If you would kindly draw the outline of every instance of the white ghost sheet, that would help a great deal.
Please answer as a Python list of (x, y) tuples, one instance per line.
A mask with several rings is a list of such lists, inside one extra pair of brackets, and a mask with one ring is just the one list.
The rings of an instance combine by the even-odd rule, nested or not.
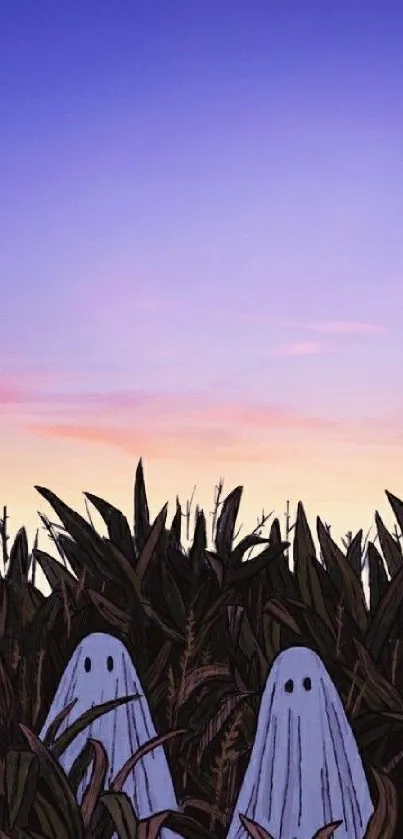
[(275, 839), (312, 839), (316, 831), (326, 824), (339, 820), (343, 822), (335, 831), (335, 839), (363, 839), (368, 822), (374, 810), (359, 752), (339, 695), (319, 656), (308, 648), (294, 647), (279, 654), (272, 665), (262, 697), (255, 738), (249, 762), (231, 820), (227, 839), (246, 839), (247, 834), (239, 818), (239, 813), (245, 815), (269, 831)]
[[(58, 730), (58, 736), (83, 713), (89, 709), (104, 702), (132, 694), (140, 694), (142, 697), (123, 704), (101, 716), (80, 733), (61, 756), (59, 761), (67, 774), (89, 738), (101, 740), (108, 757), (107, 787), (129, 757), (141, 746), (157, 735), (144, 691), (130, 656), (125, 646), (117, 639), (105, 633), (94, 633), (87, 636), (76, 648), (62, 676), (46, 720), (39, 736), (43, 739), (49, 726), (60, 711), (76, 698), (76, 703)], [(151, 751), (140, 760), (129, 775), (122, 789), (129, 796), (137, 816), (142, 819), (166, 809), (177, 811), (178, 807), (171, 776), (163, 747), (159, 746)], [(79, 786), (77, 798), (80, 803), (91, 773), (91, 765)], [(163, 827), (160, 836), (170, 839), (178, 835)]]

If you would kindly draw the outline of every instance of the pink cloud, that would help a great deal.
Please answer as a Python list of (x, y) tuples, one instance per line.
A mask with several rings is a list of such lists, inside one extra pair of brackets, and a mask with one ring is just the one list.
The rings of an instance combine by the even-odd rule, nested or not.
[(281, 355), (288, 356), (298, 356), (317, 355), (323, 352), (323, 345), (317, 342), (309, 341), (303, 342), (297, 342), (291, 343), (285, 346), (280, 352)]
[[(81, 441), (89, 444), (115, 446), (133, 455), (154, 458), (215, 457), (221, 461), (259, 461), (268, 457), (277, 460), (276, 447), (280, 446), (282, 453), (285, 444), (278, 433), (288, 432), (301, 433), (332, 428), (335, 424), (328, 420), (309, 416), (271, 404), (219, 399), (208, 393), (159, 394), (133, 390), (101, 393), (86, 392), (69, 395), (47, 393), (37, 396), (38, 404), (35, 408), (30, 404), (24, 427), (32, 434)], [(288, 440), (288, 452), (296, 441), (294, 436)]]
[[(371, 431), (371, 421), (366, 418), (362, 425), (358, 420), (337, 422), (326, 418), (311, 416), (276, 405), (252, 401), (217, 398), (215, 393), (161, 394), (142, 391), (127, 391), (65, 394), (28, 392), (2, 379), (0, 386), (0, 405), (19, 405), (26, 431), (34, 435), (70, 440), (100, 446), (113, 446), (131, 455), (159, 459), (214, 458), (221, 462), (279, 462), (290, 461), (291, 453), (297, 457), (303, 440), (305, 446), (310, 443), (312, 431), (324, 439), (340, 440), (340, 435), (354, 441), (357, 429), (361, 428), (360, 439), (367, 439), (381, 443), (386, 434), (392, 436), (396, 428), (391, 428), (387, 418), (380, 418)], [(288, 354), (308, 354), (314, 350), (309, 345), (289, 345)]]
[(257, 404), (242, 404), (238, 403), (218, 404), (211, 403), (210, 405), (201, 406), (197, 413), (198, 419), (244, 429), (248, 431), (252, 428), (256, 430), (289, 430), (307, 428), (323, 428), (332, 425), (331, 421), (325, 419), (305, 416), (297, 412), (282, 409), (273, 405)]
[(38, 402), (34, 412), (31, 408), (30, 415), (45, 416), (48, 423), (51, 414), (68, 417), (68, 423), (72, 422), (73, 417), (80, 417), (80, 422), (107, 421), (117, 427), (122, 424), (141, 426), (145, 423), (148, 428), (157, 428), (170, 426), (193, 427), (201, 424), (206, 427), (240, 428), (248, 431), (252, 428), (259, 430), (327, 427), (331, 423), (325, 419), (306, 416), (296, 411), (286, 410), (274, 404), (220, 399), (209, 393), (178, 393), (162, 394), (128, 390), (126, 391), (62, 394), (47, 393), (37, 397)]
[(50, 423), (30, 426), (30, 430), (43, 436), (71, 440), (90, 444), (112, 446), (135, 458), (182, 460), (192, 459), (215, 460), (219, 462), (263, 462), (278, 463), (293, 462), (302, 452), (297, 440), (260, 440), (258, 436), (250, 435), (243, 437), (235, 430), (214, 429), (202, 427), (163, 429), (154, 429), (151, 433), (148, 427), (125, 429), (107, 426), (79, 425)]
[(192, 445), (198, 442), (207, 445), (226, 446), (234, 440), (234, 435), (221, 429), (191, 428), (154, 429), (151, 435), (147, 427), (142, 426), (128, 429), (109, 426), (80, 425), (65, 423), (45, 423), (43, 424), (33, 424), (29, 427), (37, 433), (50, 436), (74, 439), (97, 443), (104, 443), (118, 446), (130, 451), (140, 449), (151, 449), (154, 453), (161, 454), (162, 450)]
[(36, 381), (30, 381), (27, 377), (23, 378), (19, 376), (8, 375), (0, 377), (0, 405), (5, 406), (26, 405), (35, 402), (36, 396)]
[(332, 319), (312, 321), (300, 321), (294, 318), (277, 316), (270, 316), (257, 312), (234, 312), (230, 315), (233, 319), (240, 318), (250, 323), (270, 325), (287, 329), (300, 329), (317, 333), (332, 334), (354, 334), (359, 335), (374, 334), (381, 334), (387, 331), (384, 325), (351, 320), (340, 320)]
[[(114, 277), (104, 281), (103, 285), (97, 288), (96, 300), (91, 292), (89, 299), (92, 314), (98, 313), (101, 318), (105, 318), (109, 321), (112, 313), (120, 317), (125, 314), (125, 302), (135, 299), (135, 310), (144, 312), (171, 311), (187, 313), (200, 312), (226, 321), (230, 319), (277, 326), (301, 328), (309, 331), (330, 334), (352, 334), (359, 335), (384, 333), (386, 329), (384, 325), (351, 320), (340, 320), (332, 319), (302, 322), (289, 317), (269, 316), (258, 311), (243, 311), (238, 308), (226, 306), (224, 310), (203, 305), (200, 301), (185, 300), (169, 295), (150, 295), (145, 293), (143, 283), (138, 278), (128, 277)], [(83, 292), (80, 288), (80, 306), (83, 301)], [(103, 302), (98, 305), (96, 301), (108, 301), (106, 308)], [(130, 319), (132, 316), (131, 306), (129, 306)]]
[[(240, 317), (252, 323), (268, 324), (285, 328), (303, 329), (309, 331), (330, 334), (379, 334), (383, 333), (387, 330), (384, 325), (351, 320), (340, 320), (332, 319), (312, 321), (300, 321), (296, 319), (288, 317), (271, 317), (265, 314), (258, 312), (250, 312), (248, 313), (241, 313)], [(234, 312), (232, 317), (237, 317)]]
[(30, 387), (17, 384), (11, 378), (0, 380), (0, 404), (9, 407), (18, 406), (21, 417), (32, 423), (38, 418), (38, 427), (54, 423), (58, 426), (71, 425), (81, 426), (101, 422), (113, 425), (117, 429), (127, 424), (152, 428), (202, 425), (206, 427), (238, 428), (248, 431), (252, 428), (259, 430), (323, 427), (330, 425), (328, 420), (308, 416), (271, 404), (218, 397), (217, 392), (159, 393), (142, 390), (125, 390), (98, 392), (89, 391), (66, 393), (41, 389), (38, 382), (32, 382)]
[(352, 321), (327, 320), (323, 321), (301, 323), (300, 326), (310, 331), (331, 334), (379, 334), (385, 332), (385, 327), (377, 324)]
[(27, 394), (21, 389), (3, 381), (0, 381), (0, 406), (11, 406), (17, 404), (22, 404), (27, 402)]

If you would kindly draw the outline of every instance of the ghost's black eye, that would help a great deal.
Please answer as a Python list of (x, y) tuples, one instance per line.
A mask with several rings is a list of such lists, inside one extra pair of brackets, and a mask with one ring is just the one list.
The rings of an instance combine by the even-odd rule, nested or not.
[(91, 659), (88, 657), (86, 657), (84, 663), (84, 668), (87, 673), (90, 672), (91, 668)]
[(112, 656), (108, 656), (107, 659), (107, 667), (108, 671), (112, 671), (114, 664)]
[(312, 686), (310, 677), (305, 677), (303, 681), (303, 686), (306, 691), (310, 691)]
[(289, 693), (293, 692), (294, 685), (292, 679), (290, 679), (285, 683), (284, 688), (287, 693)]

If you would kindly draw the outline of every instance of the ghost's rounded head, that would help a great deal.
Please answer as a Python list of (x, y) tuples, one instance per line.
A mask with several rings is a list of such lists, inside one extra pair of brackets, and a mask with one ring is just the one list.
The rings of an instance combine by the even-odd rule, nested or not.
[(76, 648), (73, 657), (74, 662), (77, 668), (76, 673), (83, 672), (88, 674), (92, 674), (93, 678), (103, 679), (107, 678), (108, 673), (116, 675), (121, 670), (123, 662), (127, 665), (132, 665), (131, 659), (127, 650), (123, 643), (117, 638), (106, 633), (99, 632), (92, 633), (85, 637)]
[(300, 646), (293, 646), (281, 652), (273, 662), (268, 681), (276, 694), (276, 700), (281, 694), (282, 708), (298, 706), (300, 712), (311, 707), (317, 706), (319, 699), (330, 692), (333, 700), (337, 692), (327, 671), (319, 655), (309, 648)]
[[(52, 704), (51, 713), (57, 706), (59, 710), (75, 700), (75, 704), (67, 720), (71, 722), (81, 713), (93, 706), (128, 695), (140, 695), (144, 693), (133, 661), (125, 645), (117, 638), (107, 633), (95, 632), (83, 638), (73, 652), (65, 668)], [(105, 717), (101, 722), (105, 725)], [(114, 719), (111, 715), (108, 719)]]

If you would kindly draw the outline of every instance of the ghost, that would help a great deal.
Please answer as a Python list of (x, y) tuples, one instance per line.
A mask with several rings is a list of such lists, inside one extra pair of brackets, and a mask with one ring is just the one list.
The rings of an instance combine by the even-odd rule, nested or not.
[[(140, 698), (121, 705), (98, 718), (77, 736), (58, 760), (67, 774), (89, 738), (100, 740), (105, 748), (108, 759), (108, 785), (127, 760), (140, 747), (157, 735), (144, 691), (131, 658), (124, 644), (109, 634), (94, 633), (87, 636), (76, 648), (62, 676), (46, 720), (39, 736), (43, 740), (50, 725), (59, 712), (75, 699), (77, 700), (58, 730), (58, 736), (82, 714), (91, 708), (104, 702), (133, 694), (140, 694)], [(163, 747), (159, 746), (143, 757), (135, 766), (121, 789), (128, 795), (139, 819), (144, 819), (155, 813), (168, 809), (178, 811), (178, 806), (171, 776)], [(78, 803), (82, 802), (83, 794), (90, 778), (90, 766), (77, 791)], [(165, 839), (172, 839), (178, 835), (163, 827), (159, 835)]]
[(263, 692), (254, 742), (249, 762), (230, 823), (227, 839), (246, 839), (247, 835), (238, 814), (244, 815), (260, 824), (276, 839), (311, 839), (320, 827), (340, 819), (342, 823), (334, 832), (335, 839), (363, 839), (368, 822), (374, 810), (367, 781), (357, 746), (338, 693), (323, 663), (316, 653), (306, 647), (292, 647), (279, 654), (274, 661)]

